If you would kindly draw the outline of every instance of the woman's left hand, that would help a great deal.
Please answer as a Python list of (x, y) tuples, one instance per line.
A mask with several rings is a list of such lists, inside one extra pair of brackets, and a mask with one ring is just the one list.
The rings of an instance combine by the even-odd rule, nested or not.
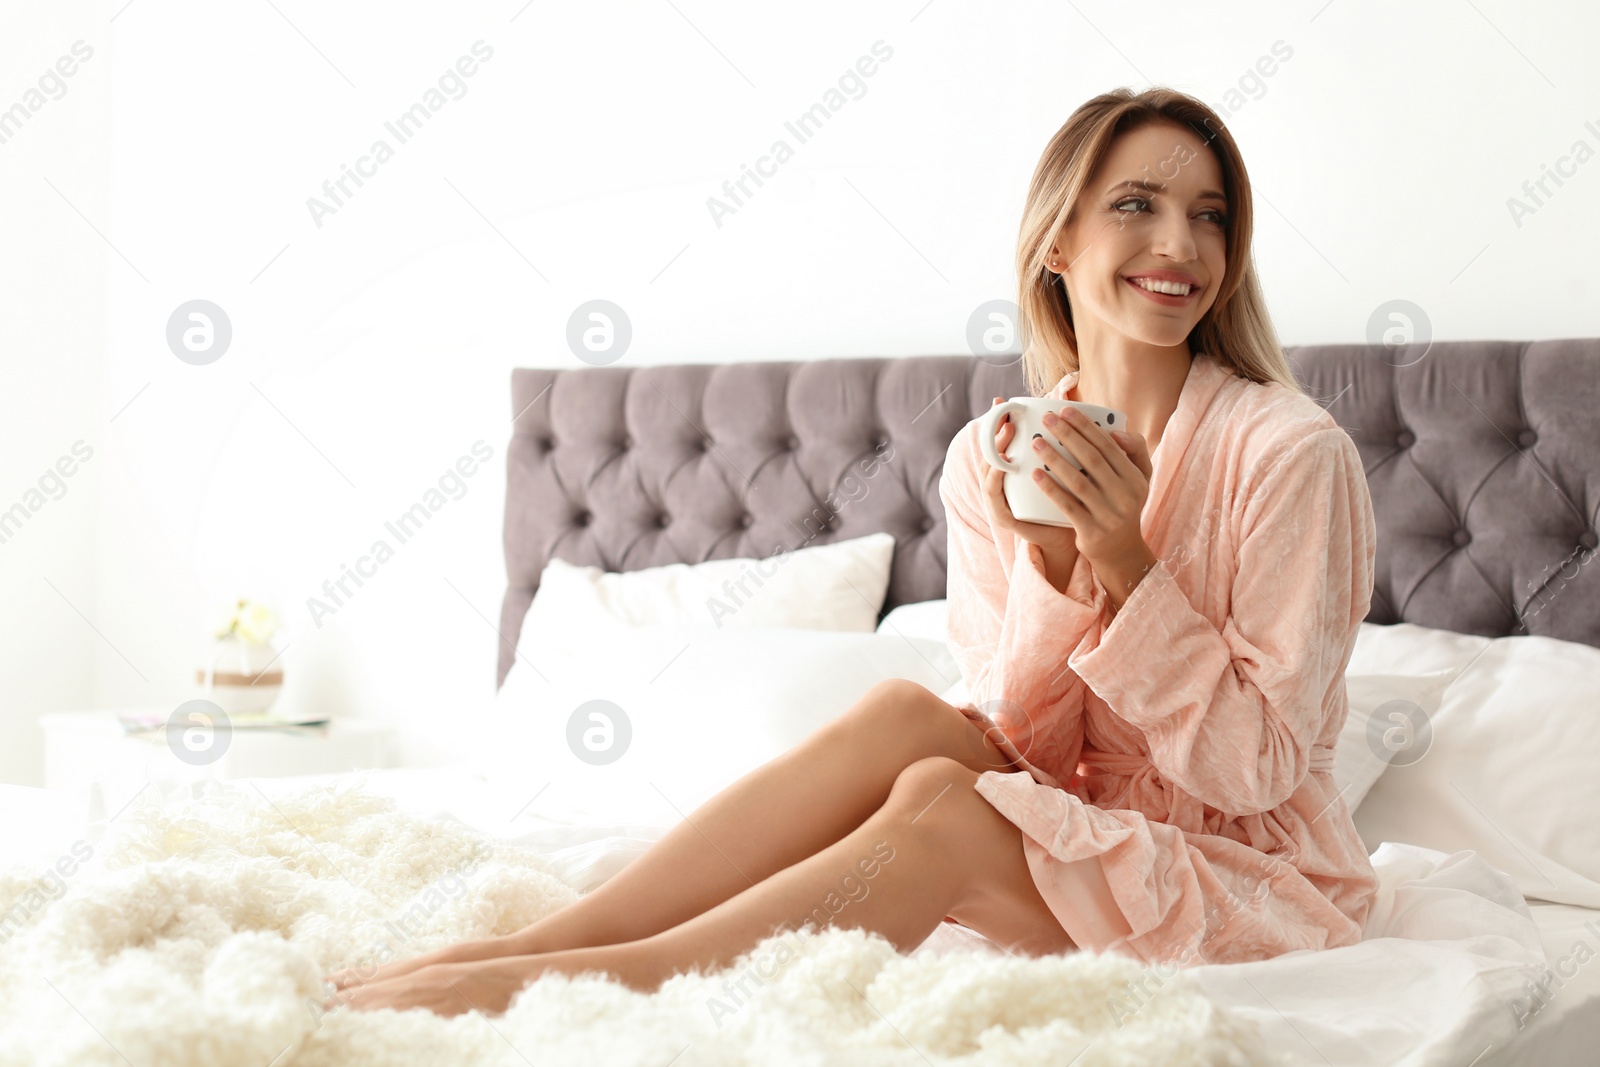
[[(1156, 559), (1141, 534), (1140, 519), (1148, 494), (1152, 466), (1148, 448), (1142, 434), (1118, 431), (1114, 438), (1081, 412), (1069, 407), (1059, 416), (1046, 412), (1043, 426), (1085, 468), (1082, 472), (1063, 462), (1052, 463), (1050, 474), (1037, 470), (1033, 478), (1042, 491), (1056, 500), (1075, 527), (1077, 545), (1119, 604), (1128, 590), (1113, 591), (1107, 576), (1121, 577), (1134, 583)], [(1053, 451), (1043, 438), (1033, 441), (1035, 452), (1048, 463)], [(1066, 491), (1053, 482), (1051, 474), (1059, 478)]]
[(335, 995), (335, 1000), (357, 1010), (393, 1009), (399, 1011), (422, 1008), (447, 1017), (477, 1010), (485, 1014), (504, 1013), (512, 998), (524, 987), (526, 976), (496, 965), (504, 961), (479, 961), (465, 964), (437, 964), (395, 977), (346, 988)]

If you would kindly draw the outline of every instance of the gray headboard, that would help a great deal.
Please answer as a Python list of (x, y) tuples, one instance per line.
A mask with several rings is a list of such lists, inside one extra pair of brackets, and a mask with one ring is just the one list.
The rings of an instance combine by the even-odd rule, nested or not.
[[(514, 370), (504, 540), (509, 585), (502, 604), (498, 678), (503, 682), (540, 575), (550, 557), (617, 571), (718, 558), (755, 557), (885, 530), (897, 539), (885, 608), (945, 596), (946, 534), (938, 483), (947, 446), (959, 429), (999, 397), (1026, 393), (1021, 365), (965, 356), (928, 357)], [(1365, 345), (1311, 345), (1286, 349), (1297, 377), (1356, 441), (1368, 476), (1379, 530), (1375, 589), (1368, 621), (1380, 624), (1403, 622), (1490, 636), (1532, 633), (1600, 645), (1600, 568), (1590, 567), (1600, 536), (1600, 339), (1438, 342), (1385, 356)]]

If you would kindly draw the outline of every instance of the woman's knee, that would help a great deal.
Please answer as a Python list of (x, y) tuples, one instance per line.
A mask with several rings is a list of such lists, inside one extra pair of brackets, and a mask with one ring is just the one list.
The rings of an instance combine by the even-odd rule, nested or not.
[(988, 769), (1006, 769), (1010, 764), (993, 744), (985, 740), (984, 732), (962, 711), (919, 683), (904, 679), (889, 679), (876, 684), (844, 719), (850, 727), (867, 731), (876, 745), (903, 753), (906, 766), (918, 759), (933, 756), (948, 756), (969, 767)]
[(973, 788), (979, 774), (957, 760), (946, 756), (932, 756), (916, 760), (905, 767), (896, 778), (885, 806), (898, 817), (931, 830), (958, 831), (959, 826), (972, 823), (972, 803), (988, 804)]
[(908, 745), (916, 755), (927, 754), (926, 745), (917, 745), (917, 740), (939, 732), (944, 711), (957, 713), (924, 686), (909, 680), (896, 678), (879, 681), (859, 700), (829, 725), (866, 735), (863, 741), (881, 749)]
[(928, 709), (943, 702), (934, 692), (917, 682), (902, 678), (888, 678), (880, 681), (873, 685), (857, 707), (870, 713), (879, 714), (907, 714), (919, 717)]

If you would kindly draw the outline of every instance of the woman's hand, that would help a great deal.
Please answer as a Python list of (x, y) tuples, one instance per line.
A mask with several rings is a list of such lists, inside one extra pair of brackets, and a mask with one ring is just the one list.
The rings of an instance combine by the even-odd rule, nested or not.
[[(1043, 418), (1044, 430), (1083, 466), (1081, 471), (1059, 461), (1051, 469), (1063, 484), (1059, 485), (1043, 470), (1033, 471), (1034, 482), (1074, 525), (1077, 548), (1094, 567), (1118, 607), (1155, 559), (1140, 531), (1140, 519), (1148, 494), (1152, 468), (1148, 448), (1142, 435), (1128, 431), (1109, 435), (1081, 412), (1069, 406), (1060, 416), (1047, 412)], [(1031, 442), (1035, 452), (1043, 458), (1053, 458), (1056, 452), (1043, 437)], [(1115, 575), (1119, 588), (1114, 588), (1107, 575)]]

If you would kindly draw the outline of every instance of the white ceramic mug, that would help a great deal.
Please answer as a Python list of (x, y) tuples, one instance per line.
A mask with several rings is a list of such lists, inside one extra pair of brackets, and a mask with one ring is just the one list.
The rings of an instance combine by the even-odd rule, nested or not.
[[(1014, 516), (1021, 521), (1059, 527), (1072, 527), (1071, 523), (1057, 506), (1033, 480), (1032, 471), (1048, 464), (1033, 450), (1032, 439), (1042, 437), (1062, 458), (1062, 462), (1082, 471), (1082, 465), (1044, 429), (1042, 418), (1047, 411), (1059, 414), (1070, 406), (1079, 409), (1106, 432), (1126, 429), (1126, 415), (1117, 410), (1092, 404), (1045, 397), (1015, 397), (994, 405), (979, 420), (979, 438), (985, 459), (993, 466), (1006, 472), (1003, 482), (1004, 494)], [(1009, 448), (1014, 458), (1008, 461), (1000, 455), (995, 441), (1000, 419), (1010, 414), (1015, 431)]]

